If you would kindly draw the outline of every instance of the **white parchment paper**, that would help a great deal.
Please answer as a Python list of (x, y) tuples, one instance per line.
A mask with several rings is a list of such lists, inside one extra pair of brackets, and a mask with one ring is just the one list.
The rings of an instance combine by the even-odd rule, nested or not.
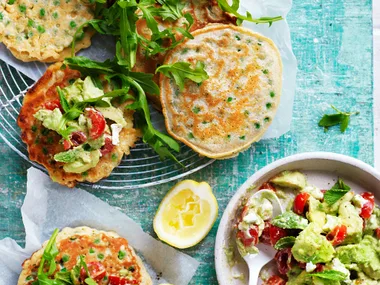
[[(33, 252), (39, 249), (44, 241), (49, 239), (55, 228), (87, 226), (103, 230), (112, 230), (127, 239), (130, 245), (135, 249), (146, 265), (154, 284), (169, 282), (176, 285), (185, 285), (189, 283), (200, 263), (193, 258), (182, 253), (144, 233), (140, 226), (124, 214), (87, 192), (79, 189), (70, 189), (53, 182), (45, 173), (31, 167), (28, 171), (27, 193), (21, 211), (26, 234), (26, 242), (24, 250), (14, 240), (7, 238), (0, 241), (0, 285), (12, 285), (17, 284), (18, 277), (21, 271), (21, 265), (24, 260), (30, 257)], [(163, 277), (158, 280), (156, 276), (161, 272)]]
[[(283, 84), (281, 102), (277, 114), (270, 127), (264, 136), (264, 139), (278, 137), (284, 134), (290, 130), (296, 81), (297, 63), (296, 59), (292, 51), (289, 27), (285, 20), (274, 23), (270, 28), (266, 23), (258, 25), (248, 22), (244, 22), (244, 26), (262, 34), (267, 37), (272, 39), (280, 50), (283, 63)], [(241, 12), (250, 11), (254, 17), (275, 16), (281, 16), (285, 19), (292, 6), (292, 0), (241, 0)], [(32, 79), (38, 80), (47, 68), (46, 64), (37, 62), (25, 63), (20, 61), (13, 57), (3, 44), (0, 44), (0, 59), (6, 62)], [(106, 36), (96, 35), (93, 39), (91, 47), (78, 53), (92, 59), (102, 61), (113, 56), (114, 52), (114, 43), (112, 37)], [(152, 116), (154, 121), (158, 120)], [(158, 118), (159, 122), (162, 119)]]

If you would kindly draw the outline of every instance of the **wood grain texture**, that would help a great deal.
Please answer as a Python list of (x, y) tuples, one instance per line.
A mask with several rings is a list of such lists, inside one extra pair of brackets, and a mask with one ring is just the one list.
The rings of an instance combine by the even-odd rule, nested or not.
[[(220, 205), (219, 218), (208, 236), (198, 246), (184, 251), (199, 260), (201, 264), (191, 284), (217, 284), (213, 260), (213, 249), (218, 222), (229, 200), (241, 184), (256, 171), (269, 163), (292, 154), (310, 151), (328, 151), (350, 155), (370, 164), (374, 162), (373, 124), (372, 45), (372, 2), (368, 0), (359, 1), (351, 0), (294, 0), (293, 7), (288, 19), (292, 33), (294, 51), (299, 63), (297, 87), (291, 132), (277, 139), (261, 141), (234, 159), (219, 161), (188, 178), (210, 182)], [(26, 187), (26, 170), (30, 165), (16, 155), (5, 143), (0, 142), (0, 239), (9, 236), (22, 244), (24, 240), (24, 233), (20, 211)], [(128, 215), (141, 224), (144, 230), (154, 236), (152, 221), (157, 207), (167, 191), (176, 183), (173, 182), (162, 186), (136, 190), (106, 192), (97, 190), (92, 193)], [(338, 128), (333, 128), (327, 133), (317, 126), (318, 120), (325, 111), (330, 111), (329, 103), (345, 111), (361, 111), (360, 115), (353, 118), (346, 134), (341, 134)]]

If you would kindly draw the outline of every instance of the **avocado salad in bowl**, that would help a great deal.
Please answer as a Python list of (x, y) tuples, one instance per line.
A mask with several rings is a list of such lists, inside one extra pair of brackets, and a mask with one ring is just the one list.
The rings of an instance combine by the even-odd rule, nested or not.
[[(264, 175), (265, 179), (252, 180), (255, 184), (246, 184), (241, 187), (245, 194), (237, 193), (239, 200), (231, 201), (235, 203), (235, 208), (229, 212), (229, 226), (224, 225), (223, 217), (221, 223), (224, 227), (223, 238), (217, 237), (216, 264), (218, 278), (229, 276), (231, 279), (229, 284), (247, 284), (248, 276), (245, 263), (239, 258), (251, 254), (257, 254), (262, 250), (260, 244), (268, 245), (276, 251), (274, 259), (261, 270), (259, 284), (271, 285), (286, 284), (290, 285), (327, 284), (380, 284), (380, 209), (370, 188), (359, 187), (355, 179), (362, 179), (360, 175), (354, 179), (349, 176), (344, 178), (338, 173), (328, 173), (290, 168), (278, 167), (282, 171)], [(283, 210), (282, 214), (274, 216), (270, 197), (253, 195), (256, 191), (267, 189), (280, 200)], [(222, 258), (230, 269), (222, 269), (231, 273), (219, 273)], [(320, 179), (324, 180), (321, 187), (316, 186)], [(221, 253), (217, 255), (217, 250), (222, 250), (225, 256), (221, 258)], [(378, 187), (371, 190), (378, 192)]]

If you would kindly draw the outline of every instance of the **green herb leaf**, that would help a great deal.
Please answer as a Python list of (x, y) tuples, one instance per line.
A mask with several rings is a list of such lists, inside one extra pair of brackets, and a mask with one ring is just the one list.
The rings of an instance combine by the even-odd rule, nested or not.
[(273, 22), (279, 21), (284, 19), (280, 16), (272, 17), (263, 17), (255, 19), (252, 16), (248, 11), (245, 16), (238, 13), (238, 11), (240, 4), (240, 0), (232, 0), (232, 5), (230, 6), (227, 0), (217, 0), (219, 7), (224, 11), (232, 14), (237, 17), (237, 24), (240, 25), (244, 20), (256, 23), (256, 24), (267, 23), (271, 26)]
[(68, 112), (70, 109), (70, 107), (67, 101), (63, 92), (60, 88), (61, 87), (57, 86), (57, 92), (59, 96), (60, 99), (60, 103), (64, 112)]
[(308, 224), (308, 220), (298, 215), (291, 211), (288, 211), (281, 214), (272, 219), (272, 224), (275, 226), (285, 229), (304, 229), (306, 228)]
[(177, 20), (183, 16), (182, 11), (185, 6), (185, 2), (184, 1), (176, 0), (158, 0), (156, 1), (162, 5), (162, 6), (155, 11), (155, 15), (160, 17), (164, 20), (169, 20), (173, 21)]
[(325, 192), (324, 197), (324, 203), (325, 201), (328, 205), (332, 205), (342, 198), (345, 194), (351, 190), (351, 188), (343, 182), (343, 180), (339, 178), (338, 180), (333, 187), (329, 190)]
[(350, 116), (359, 114), (359, 112), (353, 112), (351, 113), (343, 112), (339, 110), (332, 105), (330, 106), (338, 113), (334, 114), (325, 114), (321, 119), (318, 124), (320, 127), (324, 127), (325, 131), (327, 131), (329, 127), (335, 126), (336, 125), (340, 125), (340, 129), (343, 134), (346, 130), (349, 124), (350, 120)]
[(293, 236), (288, 236), (279, 239), (274, 246), (275, 249), (278, 250), (286, 248), (290, 248), (294, 245), (296, 238)]
[(159, 72), (163, 73), (166, 76), (174, 79), (180, 90), (183, 91), (184, 87), (185, 79), (189, 79), (197, 83), (201, 83), (205, 80), (209, 78), (207, 73), (204, 68), (205, 67), (204, 62), (198, 61), (194, 69), (190, 68), (190, 63), (186, 62), (177, 62), (173, 64), (163, 65), (156, 69), (156, 73)]
[[(48, 277), (53, 274), (56, 268), (55, 258), (59, 253), (59, 252), (56, 246), (56, 238), (58, 234), (59, 230), (55, 229), (45, 248), (43, 255), (41, 259), (37, 274), (38, 280), (39, 280), (39, 284), (52, 284), (50, 283), (46, 283), (50, 281)], [(45, 274), (44, 269), (46, 267), (48, 267), (48, 270)]]
[(333, 270), (325, 270), (325, 271), (314, 273), (308, 274), (311, 276), (313, 276), (328, 280), (342, 281), (346, 279), (347, 278), (346, 274), (343, 273), (339, 271)]

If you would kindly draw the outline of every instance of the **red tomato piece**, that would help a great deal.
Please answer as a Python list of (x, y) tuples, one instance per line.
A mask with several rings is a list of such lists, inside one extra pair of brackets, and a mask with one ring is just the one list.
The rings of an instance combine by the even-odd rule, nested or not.
[(239, 231), (237, 233), (237, 238), (242, 242), (245, 247), (248, 247), (252, 245), (256, 245), (258, 242), (258, 226), (255, 225), (254, 227), (249, 229), (249, 235), (250, 233), (251, 237), (246, 237), (244, 233), (245, 232)]
[(361, 194), (361, 196), (367, 201), (362, 207), (360, 215), (363, 219), (369, 219), (373, 211), (375, 203), (373, 194), (369, 192), (366, 192)]
[(63, 143), (64, 150), (69, 150), (72, 146), (69, 140), (64, 140)]
[(43, 108), (49, 110), (53, 110), (57, 108), (59, 108), (62, 112), (62, 107), (60, 103), (60, 100), (58, 99), (50, 101), (44, 103)]
[(287, 231), (284, 229), (282, 229), (273, 225), (270, 225), (269, 231), (270, 235), (270, 242), (272, 246), (274, 246), (280, 238), (287, 236)]
[(105, 135), (105, 143), (100, 150), (100, 151), (102, 155), (103, 156), (111, 152), (112, 152), (112, 151), (114, 147), (113, 143), (112, 145), (112, 140), (110, 136), (109, 135)]
[(274, 191), (276, 191), (275, 187), (269, 182), (267, 182), (263, 183), (260, 187), (259, 190), (266, 189)]
[(306, 192), (305, 192), (298, 194), (295, 198), (294, 202), (294, 206), (293, 209), (295, 213), (301, 215), (304, 213), (305, 207), (307, 203), (310, 196), (310, 194)]
[(106, 127), (106, 121), (103, 115), (98, 111), (92, 108), (86, 108), (85, 111), (85, 116), (91, 120), (91, 122), (90, 135), (91, 139), (96, 139), (100, 137), (104, 132)]
[(284, 274), (284, 275), (291, 269), (292, 265), (292, 257), (291, 248), (285, 248), (287, 249), (282, 249), (277, 252), (274, 258), (275, 258), (278, 270), (280, 274)]
[(270, 222), (265, 222), (265, 225), (262, 233), (260, 237), (260, 241), (265, 244), (270, 245), (271, 245), (270, 230), (271, 225)]
[(106, 273), (105, 267), (99, 262), (91, 262), (87, 264), (87, 265), (90, 276), (88, 276), (84, 268), (81, 269), (80, 276), (81, 280), (85, 280), (88, 277), (90, 277), (96, 281), (100, 281), (105, 277)]
[(337, 226), (333, 229), (326, 235), (326, 239), (330, 241), (334, 247), (342, 243), (345, 239), (347, 235), (347, 227), (344, 225), (341, 225)]
[(379, 240), (380, 238), (380, 228), (377, 228), (375, 231), (376, 236)]
[(274, 276), (272, 276), (262, 284), (266, 285), (285, 285), (286, 283), (286, 281), (280, 277), (276, 275)]

